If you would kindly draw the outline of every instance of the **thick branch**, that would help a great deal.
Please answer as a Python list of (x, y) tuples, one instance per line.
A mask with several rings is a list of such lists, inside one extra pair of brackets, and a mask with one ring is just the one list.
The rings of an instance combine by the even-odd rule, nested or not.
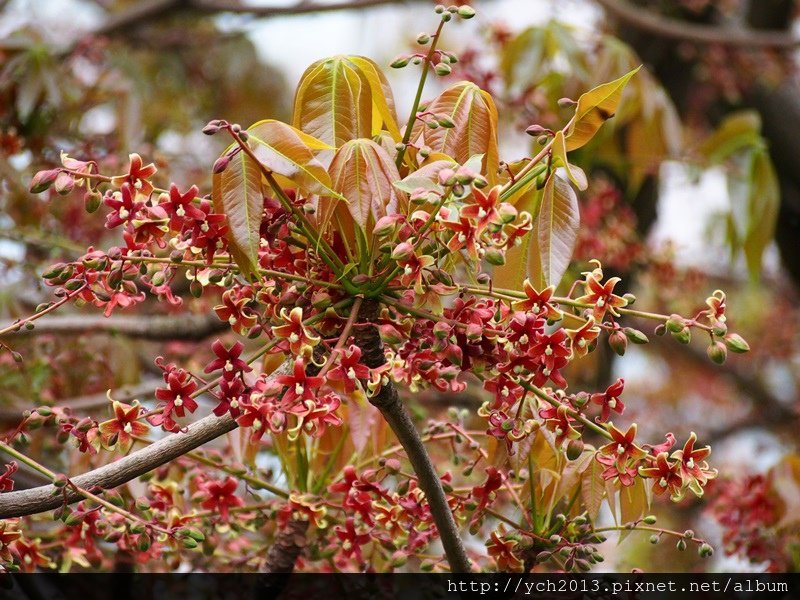
[(752, 30), (720, 26), (692, 23), (659, 15), (652, 11), (632, 5), (628, 0), (596, 0), (609, 15), (638, 29), (662, 37), (688, 41), (703, 44), (715, 44), (731, 46), (780, 48), (791, 49), (800, 45), (800, 39), (783, 31)]
[(212, 334), (224, 331), (229, 327), (227, 323), (220, 320), (213, 315), (149, 316), (113, 316), (107, 318), (101, 315), (61, 315), (57, 316), (48, 316), (36, 321), (34, 329), (30, 330), (23, 328), (17, 332), (9, 333), (6, 337), (26, 335), (62, 334), (69, 335), (84, 333), (105, 333), (123, 335), (133, 338), (152, 340), (181, 340), (196, 341), (204, 339)]
[[(210, 415), (190, 425), (185, 433), (172, 434), (115, 462), (105, 465), (94, 470), (71, 478), (72, 482), (82, 489), (113, 489), (180, 457), (204, 444), (237, 428), (238, 424), (228, 415), (221, 417)], [(63, 504), (64, 498), (60, 493), (53, 495), (57, 490), (52, 484), (27, 490), (0, 494), (0, 519), (36, 514), (57, 508)], [(67, 501), (71, 503), (81, 500), (82, 496), (74, 492), (68, 492)], [(275, 371), (273, 377), (288, 372), (288, 362)]]
[[(466, 553), (453, 515), (451, 511), (439, 477), (405, 406), (400, 400), (394, 383), (390, 379), (369, 401), (378, 408), (398, 439), (406, 453), (417, 477), (419, 485), (426, 497), (452, 572), (466, 573), (471, 571), (471, 565)], [(377, 368), (385, 364), (382, 342), (377, 329), (373, 324), (356, 328), (354, 336), (356, 343), (362, 350), (362, 362), (371, 368)], [(360, 322), (365, 323), (374, 323), (378, 319), (380, 307), (376, 301), (369, 300), (363, 302), (360, 313)]]

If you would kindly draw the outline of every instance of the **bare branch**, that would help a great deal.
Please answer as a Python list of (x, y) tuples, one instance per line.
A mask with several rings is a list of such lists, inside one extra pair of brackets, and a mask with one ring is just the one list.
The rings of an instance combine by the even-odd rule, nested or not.
[(82, 333), (104, 333), (122, 335), (133, 338), (158, 341), (173, 340), (199, 341), (215, 333), (222, 332), (229, 328), (228, 324), (212, 315), (148, 316), (115, 316), (107, 318), (101, 315), (90, 315), (69, 315), (49, 316), (37, 321), (33, 330), (24, 329), (0, 337), (25, 336), (50, 334), (61, 335), (74, 335)]
[(649, 32), (661, 37), (688, 41), (703, 44), (715, 44), (733, 46), (792, 49), (800, 45), (800, 39), (783, 31), (756, 30), (692, 23), (660, 15), (650, 10), (634, 6), (626, 0), (596, 0), (609, 15), (638, 29)]
[[(172, 434), (115, 462), (105, 465), (94, 470), (71, 478), (74, 484), (83, 489), (113, 489), (157, 468), (237, 428), (238, 424), (228, 415), (218, 417), (212, 414), (190, 425), (185, 433)], [(64, 498), (54, 485), (47, 485), (31, 489), (0, 494), (0, 519), (36, 514), (57, 508), (63, 504)], [(287, 373), (291, 363), (287, 361), (273, 373), (272, 377)], [(81, 500), (82, 496), (73, 491), (67, 493), (66, 501), (71, 503)]]

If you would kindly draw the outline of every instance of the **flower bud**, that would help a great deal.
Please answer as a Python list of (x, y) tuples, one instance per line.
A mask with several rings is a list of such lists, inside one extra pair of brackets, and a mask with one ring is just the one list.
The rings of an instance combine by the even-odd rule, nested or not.
[(409, 57), (401, 55), (397, 57), (391, 62), (390, 67), (397, 69), (402, 68), (408, 65), (409, 61)]
[(190, 284), (189, 289), (192, 296), (196, 298), (200, 298), (203, 293), (203, 285), (195, 278)]
[(577, 105), (577, 102), (569, 98), (563, 97), (558, 100), (558, 106), (562, 108), (568, 108)]
[(488, 248), (483, 255), (483, 257), (486, 261), (488, 263), (494, 266), (501, 266), (505, 264), (506, 260), (505, 254), (502, 250), (495, 248)]
[(728, 335), (724, 338), (724, 342), (728, 350), (735, 353), (747, 353), (750, 349), (749, 344), (739, 335), (734, 333)]
[(714, 341), (707, 349), (707, 354), (711, 361), (719, 365), (723, 364), (726, 360), (727, 356), (727, 347), (723, 342), (719, 341)]
[(569, 460), (573, 461), (580, 457), (583, 452), (584, 448), (584, 442), (579, 439), (573, 439), (568, 443), (566, 451), (566, 455)]
[(650, 543), (654, 545), (658, 543), (660, 539), (660, 537), (656, 534), (652, 534), (649, 539)]
[(643, 522), (648, 525), (654, 525), (657, 521), (657, 519), (655, 515), (648, 515), (643, 518)]
[(649, 340), (646, 335), (642, 332), (636, 329), (630, 327), (626, 327), (622, 330), (625, 335), (629, 341), (635, 344), (647, 344)]
[(525, 129), (525, 133), (533, 137), (537, 137), (548, 133), (548, 130), (542, 126), (538, 124), (534, 124)]
[(215, 174), (219, 174), (223, 172), (227, 167), (230, 161), (230, 156), (220, 156), (215, 162), (212, 168), (212, 172)]
[(436, 14), (440, 14), (444, 13), (445, 9), (445, 6), (441, 4), (437, 4), (434, 9), (434, 10)]
[(98, 191), (94, 190), (89, 190), (84, 195), (84, 206), (87, 213), (93, 213), (97, 211), (102, 202), (102, 195)]
[(691, 339), (691, 333), (689, 327), (684, 327), (683, 329), (677, 332), (672, 333), (674, 339), (680, 343), (685, 345), (690, 343)]
[(60, 172), (56, 178), (54, 184), (54, 188), (59, 195), (67, 195), (74, 189), (75, 183), (73, 176), (65, 172)]
[(47, 190), (55, 181), (61, 171), (58, 169), (53, 169), (51, 170), (45, 170), (37, 172), (31, 180), (29, 189), (31, 193), (40, 193)]
[(713, 548), (708, 543), (704, 543), (700, 545), (698, 551), (700, 557), (705, 558), (710, 557), (713, 553)]
[(457, 181), (456, 173), (453, 169), (449, 168), (444, 168), (439, 171), (438, 176), (439, 183), (442, 185), (449, 186), (454, 185)]
[(395, 260), (406, 260), (414, 255), (414, 249), (413, 245), (407, 242), (402, 242), (395, 247), (390, 257)]
[(439, 76), (447, 76), (452, 72), (452, 68), (448, 64), (444, 63), (438, 63), (434, 68), (435, 73)]
[(430, 41), (430, 35), (427, 33), (422, 32), (424, 33), (421, 33), (417, 36), (416, 41), (419, 45), (425, 45), (429, 43)]
[(627, 343), (628, 339), (625, 335), (622, 330), (616, 330), (609, 336), (608, 340), (608, 344), (616, 354), (623, 357), (627, 348)]
[(389, 345), (396, 345), (401, 343), (406, 339), (392, 324), (384, 324), (379, 326), (379, 333), (382, 341)]
[(677, 542), (676, 546), (679, 551), (685, 551), (687, 546), (685, 539), (681, 539)]
[(672, 333), (680, 333), (685, 327), (684, 319), (680, 315), (672, 314), (665, 324), (667, 329)]
[(206, 135), (214, 135), (222, 128), (228, 124), (224, 121), (218, 120), (212, 120), (201, 130)]
[(475, 16), (476, 12), (473, 8), (467, 5), (463, 5), (458, 7), (457, 14), (463, 19), (470, 19)]

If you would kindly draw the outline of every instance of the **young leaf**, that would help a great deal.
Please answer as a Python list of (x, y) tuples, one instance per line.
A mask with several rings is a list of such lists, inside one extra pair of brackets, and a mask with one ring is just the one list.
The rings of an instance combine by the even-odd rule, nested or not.
[(641, 67), (637, 68), (615, 80), (601, 85), (581, 95), (578, 101), (575, 115), (566, 135), (566, 145), (568, 151), (579, 148), (588, 143), (605, 121), (614, 116), (620, 101), (625, 86), (630, 79)]
[[(391, 158), (382, 147), (368, 139), (359, 139), (347, 142), (336, 153), (330, 167), (332, 184), (337, 193), (347, 200), (345, 209), (364, 234), (367, 244), (371, 244), (373, 227), (378, 219), (390, 213), (407, 211), (407, 200), (404, 194), (395, 188), (394, 183), (400, 178), (397, 168)], [(340, 214), (344, 203), (334, 201), (321, 206), (321, 218), (323, 223), (327, 222), (335, 209)]]
[(368, 138), (378, 134), (384, 126), (395, 139), (400, 140), (390, 87), (375, 63), (365, 57), (347, 56), (337, 56), (313, 63), (304, 73), (298, 86), (294, 102), (293, 125), (337, 149), (347, 141), (359, 138)]
[(569, 264), (577, 237), (579, 225), (579, 209), (576, 195), (569, 183), (552, 173), (546, 182), (542, 198), (541, 207), (535, 225), (541, 269), (545, 285), (558, 285)]
[(215, 211), (226, 215), (228, 223), (228, 231), (226, 235), (230, 253), (244, 275), (249, 276), (258, 269), (258, 251), (260, 243), (259, 233), (263, 210), (263, 193), (261, 173), (257, 164), (245, 153), (240, 151), (230, 161), (226, 169), (220, 173), (213, 175), (212, 199)]
[(604, 468), (595, 458), (588, 468), (584, 471), (581, 483), (581, 499), (587, 511), (589, 519), (594, 522), (597, 518), (606, 492), (605, 483), (602, 477), (602, 472)]
[(294, 182), (303, 194), (336, 195), (331, 186), (330, 177), (324, 167), (315, 157), (315, 152), (331, 148), (327, 144), (284, 123), (273, 120), (263, 120), (251, 126), (247, 131), (253, 152), (265, 167), (275, 173), (283, 176)]
[(493, 100), (490, 95), (471, 82), (460, 82), (446, 90), (428, 105), (427, 112), (446, 117), (453, 123), (454, 127), (439, 127), (432, 130), (419, 121), (415, 124), (412, 140), (421, 136), (423, 144), (428, 146), (435, 152), (440, 152), (450, 156), (460, 164), (466, 163), (473, 155), (483, 154), (482, 172), (493, 186), (496, 182), (499, 164), (497, 134), (498, 113)]

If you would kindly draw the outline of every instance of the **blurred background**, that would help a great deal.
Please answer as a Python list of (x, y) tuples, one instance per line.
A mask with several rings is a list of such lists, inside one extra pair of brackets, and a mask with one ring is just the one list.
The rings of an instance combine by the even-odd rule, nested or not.
[[(650, 345), (629, 347), (624, 360), (615, 359), (607, 346), (578, 364), (571, 380), (592, 390), (625, 377), (627, 413), (618, 425), (637, 420), (644, 438), (693, 430), (714, 449), (711, 463), (721, 471), (704, 498), (654, 507), (662, 526), (693, 527), (717, 544), (713, 570), (790, 570), (800, 569), (800, 462), (797, 431), (800, 411), (800, 92), (797, 80), (797, 5), (790, 0), (472, 0), (479, 16), (447, 29), (443, 45), (461, 58), (452, 75), (429, 86), (425, 95), (434, 96), (439, 85), (470, 78), (496, 97), (502, 122), (500, 155), (512, 160), (535, 153), (535, 141), (522, 132), (533, 123), (554, 128), (569, 118), (556, 102), (645, 65), (628, 87), (620, 110), (598, 138), (574, 157), (593, 182), (581, 198), (582, 226), (571, 275), (579, 274), (593, 257), (601, 260), (608, 274), (621, 276), (646, 310), (694, 315), (716, 288), (727, 291), (729, 324), (748, 339), (752, 353), (731, 356), (721, 368), (708, 361), (702, 339), (685, 346), (652, 335)], [(104, 248), (119, 243), (98, 218), (85, 212), (81, 192), (31, 194), (27, 187), (33, 172), (60, 164), (60, 152), (101, 163), (101, 173), (123, 170), (132, 151), (158, 163), (160, 180), (210, 190), (210, 168), (223, 142), (199, 132), (210, 119), (223, 118), (246, 126), (262, 118), (289, 119), (295, 83), (311, 61), (338, 53), (368, 55), (386, 69), (401, 116), (409, 110), (418, 75), (413, 66), (396, 72), (387, 66), (397, 54), (413, 52), (415, 38), (436, 23), (429, 0), (312, 0), (263, 2), (232, 0), (0, 0), (0, 315), (9, 323), (52, 297), (40, 277), (49, 264), (83, 255), (88, 245)], [(181, 308), (151, 301), (107, 319), (90, 309), (69, 309), (42, 321), (33, 331), (0, 338), (0, 429), (14, 428), (24, 410), (44, 404), (67, 404), (87, 414), (106, 407), (105, 389), (118, 389), (117, 399), (145, 395), (159, 384), (151, 357), (162, 354), (191, 366), (204, 364), (196, 345), (221, 327), (209, 314), (209, 300), (192, 300), (187, 283), (172, 290), (186, 300)], [(680, 571), (698, 568), (695, 559), (632, 537), (608, 557), (605, 568)], [(425, 393), (414, 401), (434, 412), (453, 400)], [(152, 325), (154, 316), (172, 316), (179, 325), (165, 333)], [(18, 486), (39, 484), (34, 474), (20, 472)], [(11, 349), (25, 357), (18, 364)]]

